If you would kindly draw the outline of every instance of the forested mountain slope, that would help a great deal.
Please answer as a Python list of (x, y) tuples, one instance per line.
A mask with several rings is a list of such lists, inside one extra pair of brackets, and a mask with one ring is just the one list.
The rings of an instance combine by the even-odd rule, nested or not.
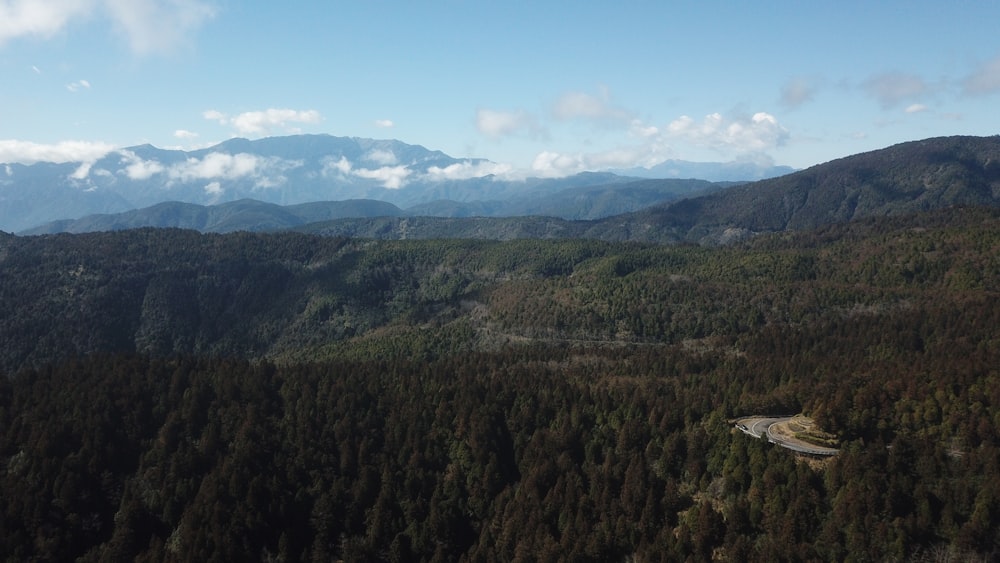
[(28, 235), (54, 234), (63, 232), (78, 233), (132, 229), (146, 227), (191, 229), (203, 232), (270, 231), (287, 229), (305, 224), (349, 217), (389, 217), (403, 214), (399, 208), (389, 203), (372, 200), (353, 200), (307, 203), (285, 206), (249, 199), (235, 201), (209, 206), (174, 201), (161, 203), (145, 208), (113, 214), (89, 215), (76, 220), (60, 220), (18, 233)]
[(752, 233), (813, 229), (823, 225), (871, 216), (900, 215), (957, 205), (1000, 206), (1000, 136), (986, 137), (957, 136), (933, 138), (905, 143), (879, 150), (846, 157), (784, 176), (735, 187), (723, 192), (664, 205), (637, 214), (636, 222), (659, 225), (676, 233), (679, 238), (690, 241), (717, 240), (728, 229)]
[[(434, 561), (621, 560), (706, 561), (991, 559), (1000, 547), (1000, 335), (1000, 211), (990, 208), (954, 208), (913, 215), (865, 219), (809, 231), (764, 236), (724, 248), (585, 241), (367, 241), (284, 234), (203, 235), (190, 231), (151, 229), (98, 234), (0, 238), (0, 496), (0, 552), (9, 560), (309, 560)], [(730, 419), (745, 414), (805, 412), (840, 440), (841, 454), (821, 465), (732, 431)]]
[[(911, 142), (840, 159), (779, 177), (717, 190), (712, 193), (592, 221), (547, 221), (551, 228), (541, 233), (603, 240), (666, 243), (728, 244), (762, 233), (812, 229), (861, 218), (908, 214), (953, 206), (1000, 206), (1000, 136), (988, 137), (943, 137)], [(354, 219), (336, 220), (301, 228), (307, 232), (392, 239), (407, 238), (434, 238), (453, 228), (461, 236), (470, 235), (485, 238), (506, 238), (525, 222), (511, 218), (500, 231), (491, 223), (478, 219), (452, 220), (421, 219), (417, 224), (399, 218), (382, 220)], [(526, 222), (537, 223), (538, 219), (530, 218)]]

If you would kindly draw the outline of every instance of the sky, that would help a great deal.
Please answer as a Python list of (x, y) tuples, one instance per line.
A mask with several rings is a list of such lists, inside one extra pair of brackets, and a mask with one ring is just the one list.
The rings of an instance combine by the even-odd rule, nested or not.
[(1000, 1), (766, 1), (686, 2), (652, 1), (588, 2), (497, 0), (318, 1), (198, 0), (0, 0), (0, 162), (89, 162), (115, 149), (148, 143), (162, 148), (201, 149), (233, 137), (255, 138), (302, 133), (398, 140), (461, 157), (487, 158), (498, 165), (491, 171), (536, 176), (559, 176), (584, 171), (655, 165), (669, 159), (721, 162), (750, 161), (801, 168), (901, 142), (941, 135), (1000, 135)]

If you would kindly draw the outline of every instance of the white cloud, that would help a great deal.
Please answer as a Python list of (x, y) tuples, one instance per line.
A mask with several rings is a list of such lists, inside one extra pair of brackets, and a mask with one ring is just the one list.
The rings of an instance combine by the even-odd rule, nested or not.
[(63, 30), (72, 22), (102, 16), (125, 35), (133, 52), (140, 54), (170, 51), (185, 40), (188, 35), (214, 16), (215, 12), (210, 3), (202, 0), (0, 0), (0, 45), (12, 39), (26, 36), (51, 37)]
[(659, 134), (659, 130), (657, 127), (645, 124), (641, 121), (637, 119), (633, 119), (630, 124), (630, 134), (633, 136), (643, 138), (652, 138)]
[(63, 141), (52, 144), (41, 144), (28, 141), (12, 140), (0, 140), (0, 162), (15, 162), (25, 164), (30, 164), (43, 161), (60, 163), (75, 162), (94, 162), (115, 149), (114, 145), (98, 142), (76, 141)]
[(366, 154), (364, 158), (369, 161), (373, 162), (380, 165), (385, 166), (397, 164), (398, 160), (395, 154), (391, 150), (379, 149), (373, 149)]
[(581, 92), (570, 92), (563, 95), (557, 100), (552, 109), (552, 114), (557, 120), (564, 121), (578, 119), (630, 123), (632, 119), (630, 112), (610, 104), (610, 94), (606, 88), (602, 88), (601, 93), (597, 96)]
[(94, 2), (90, 0), (7, 0), (0, 3), (0, 45), (11, 39), (23, 36), (32, 36), (51, 37), (58, 32), (72, 19), (87, 15), (94, 7)]
[(734, 151), (738, 154), (765, 151), (783, 145), (789, 136), (788, 131), (780, 125), (774, 116), (765, 112), (759, 112), (748, 118), (729, 119), (718, 113), (707, 115), (699, 122), (688, 116), (682, 116), (669, 124), (666, 132), (669, 136), (686, 140), (696, 145), (722, 151)]
[(255, 111), (242, 113), (232, 118), (231, 123), (240, 133), (249, 134), (258, 134), (265, 133), (274, 128), (287, 128), (289, 123), (318, 123), (321, 118), (319, 113), (314, 110), (299, 111), (288, 109), (270, 109), (263, 111)]
[(80, 80), (73, 82), (66, 85), (67, 90), (71, 92), (76, 92), (82, 89), (91, 89), (91, 84), (86, 80)]
[(225, 114), (214, 109), (212, 110), (207, 110), (202, 113), (203, 117), (208, 120), (221, 122), (219, 123), (223, 124), (227, 124), (227, 118)]
[(980, 66), (964, 80), (962, 86), (964, 95), (984, 95), (1000, 93), (1000, 55)]
[(390, 189), (398, 189), (405, 186), (407, 177), (412, 173), (406, 166), (400, 165), (401, 166), (383, 167), (375, 170), (365, 169), (358, 169), (351, 172), (356, 176), (364, 178), (373, 179), (382, 182), (383, 187)]
[(83, 162), (69, 177), (76, 180), (82, 180), (86, 179), (90, 172), (90, 170), (93, 164), (92, 162)]
[(498, 138), (527, 132), (530, 136), (538, 136), (541, 132), (534, 118), (526, 112), (521, 110), (513, 111), (502, 111), (482, 108), (476, 111), (476, 127), (480, 133), (492, 138)]
[(553, 151), (544, 151), (536, 155), (531, 166), (532, 174), (543, 177), (561, 177), (589, 170), (599, 170), (611, 168), (650, 167), (662, 162), (671, 156), (671, 148), (658, 137), (641, 145), (618, 147), (603, 151), (587, 153), (565, 154)]
[(323, 170), (322, 174), (325, 176), (332, 174), (338, 173), (342, 175), (349, 175), (352, 169), (352, 163), (343, 156), (341, 156), (339, 160), (335, 161), (330, 157), (325, 158), (323, 162)]
[(886, 73), (873, 76), (864, 82), (863, 87), (866, 92), (880, 103), (886, 109), (896, 106), (901, 103), (921, 96), (927, 93), (930, 89), (927, 83), (919, 76), (902, 73)]
[(171, 178), (183, 181), (190, 181), (202, 179), (212, 179), (216, 178), (231, 179), (255, 175), (261, 162), (260, 158), (254, 155), (243, 153), (234, 155), (213, 152), (206, 155), (203, 159), (189, 158), (184, 162), (171, 166), (168, 172)]
[(383, 187), (390, 189), (398, 189), (404, 186), (412, 172), (406, 165), (386, 166), (375, 169), (355, 168), (346, 157), (342, 156), (335, 161), (331, 156), (324, 159), (322, 172), (323, 176), (351, 176), (375, 180), (382, 183)]
[(501, 164), (490, 162), (475, 162), (466, 160), (443, 167), (432, 166), (428, 168), (427, 175), (432, 181), (447, 180), (461, 180), (473, 178), (478, 178), (491, 175), (498, 176), (507, 176), (513, 173), (513, 167), (507, 164)]
[(224, 193), (224, 189), (221, 186), (220, 182), (215, 181), (205, 185), (204, 190), (206, 194), (216, 196), (220, 196)]
[(103, 4), (117, 27), (124, 32), (133, 51), (139, 54), (146, 54), (156, 52), (168, 52), (184, 42), (190, 34), (215, 15), (215, 11), (211, 5), (206, 2), (198, 0), (104, 0)]
[(374, 121), (375, 127), (384, 128), (390, 128), (394, 127), (394, 121), (387, 119), (379, 119)]
[(124, 150), (120, 152), (122, 159), (122, 163), (127, 164), (124, 170), (127, 177), (133, 180), (146, 180), (157, 174), (163, 173), (166, 169), (160, 162), (153, 160), (143, 160), (131, 151)]
[(289, 124), (304, 123), (309, 124), (318, 123), (322, 118), (319, 112), (315, 110), (306, 110), (278, 109), (272, 108), (267, 110), (246, 112), (230, 117), (223, 113), (216, 110), (207, 110), (202, 114), (205, 119), (219, 122), (220, 124), (232, 126), (239, 134), (250, 135), (259, 135), (266, 134), (275, 129), (280, 129), (292, 133), (300, 131)]
[(541, 177), (561, 177), (577, 173), (586, 170), (587, 166), (581, 155), (566, 155), (551, 151), (544, 151), (535, 156), (531, 168), (533, 173)]
[(131, 151), (123, 150), (119, 152), (124, 167), (118, 172), (133, 180), (146, 180), (158, 174), (165, 174), (168, 185), (177, 182), (195, 182), (210, 179), (209, 187), (221, 180), (230, 180), (251, 178), (256, 188), (269, 188), (283, 184), (287, 180), (283, 172), (302, 165), (302, 161), (294, 161), (242, 153), (233, 155), (215, 152), (207, 154), (202, 158), (189, 158), (182, 162), (166, 165), (156, 160), (145, 160)]
[(182, 129), (177, 129), (172, 135), (176, 138), (185, 139), (191, 139), (196, 138), (200, 135), (198, 133)]
[(910, 114), (926, 112), (929, 108), (924, 104), (914, 103), (905, 108), (904, 112)]

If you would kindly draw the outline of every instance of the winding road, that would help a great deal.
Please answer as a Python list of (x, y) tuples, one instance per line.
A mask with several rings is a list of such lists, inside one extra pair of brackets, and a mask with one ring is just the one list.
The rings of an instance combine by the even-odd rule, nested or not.
[(795, 437), (795, 433), (788, 428), (788, 424), (796, 418), (791, 416), (779, 416), (775, 417), (755, 416), (736, 420), (736, 428), (749, 435), (758, 439), (762, 436), (766, 436), (769, 442), (776, 444), (780, 446), (803, 454), (819, 456), (831, 456), (839, 453), (838, 449), (815, 445)]

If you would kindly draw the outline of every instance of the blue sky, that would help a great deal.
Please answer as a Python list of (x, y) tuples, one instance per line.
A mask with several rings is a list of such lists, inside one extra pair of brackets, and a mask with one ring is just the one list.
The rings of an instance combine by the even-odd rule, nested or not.
[(114, 149), (146, 143), (173, 148), (202, 148), (235, 136), (254, 138), (295, 133), (397, 139), (462, 157), (488, 158), (498, 164), (492, 171), (553, 176), (598, 169), (653, 165), (667, 159), (702, 161), (752, 160), (803, 167), (909, 140), (953, 134), (991, 135), (1000, 133), (1000, 2), (729, 2), (371, 1), (367, 2), (194, 0), (0, 0), (0, 162), (88, 161)]

